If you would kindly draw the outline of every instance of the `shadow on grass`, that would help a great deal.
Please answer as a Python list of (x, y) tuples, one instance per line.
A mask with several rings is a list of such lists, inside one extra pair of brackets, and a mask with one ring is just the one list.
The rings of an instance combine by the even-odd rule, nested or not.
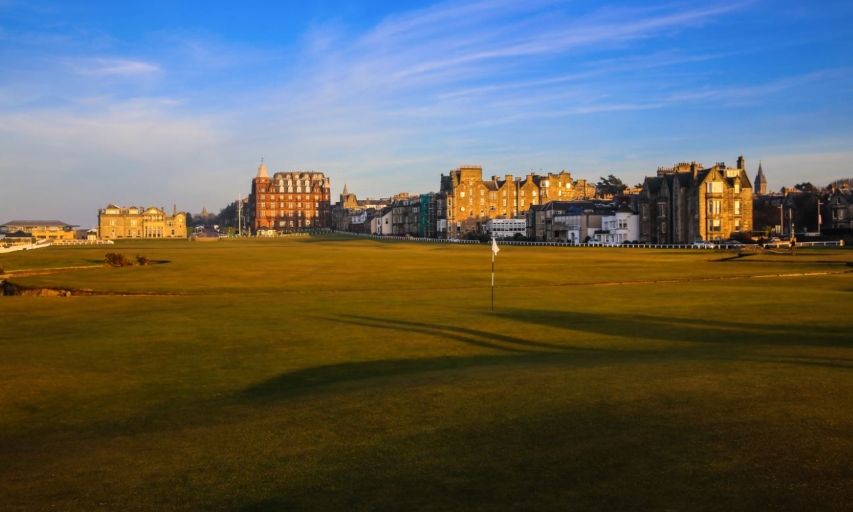
[[(556, 357), (567, 356), (566, 361), (575, 364), (588, 364), (605, 359), (612, 362), (615, 352), (607, 349), (579, 347), (541, 342), (469, 328), (350, 315), (343, 315), (338, 318), (325, 318), (321, 320), (344, 323), (361, 327), (399, 331), (401, 336), (415, 332), (500, 352), (496, 354), (487, 354), (472, 356), (454, 356), (412, 359), (400, 359), (344, 363), (314, 367), (283, 374), (245, 389), (244, 396), (257, 399), (276, 398), (299, 395), (314, 389), (329, 385), (375, 378), (409, 375), (435, 371), (461, 369), (473, 367), (511, 363), (541, 363), (553, 362)], [(636, 360), (637, 355), (649, 351), (618, 351), (619, 358)]]
[(481, 330), (456, 326), (439, 325), (431, 323), (398, 320), (350, 315), (341, 315), (340, 317), (325, 319), (330, 321), (346, 323), (368, 328), (397, 330), (406, 333), (414, 332), (423, 334), (432, 335), (445, 339), (453, 340), (479, 347), (508, 352), (521, 352), (546, 350), (561, 351), (572, 350), (595, 351), (601, 349), (579, 348), (560, 344), (532, 341), (527, 339)]
[[(283, 374), (245, 389), (241, 395), (250, 399), (280, 399), (301, 395), (327, 386), (378, 378), (392, 377), (499, 364), (532, 364), (557, 362), (574, 366), (606, 363), (635, 362), (641, 359), (698, 357), (707, 358), (721, 355), (701, 352), (690, 356), (678, 350), (667, 351), (643, 349), (641, 339), (659, 340), (680, 343), (704, 343), (737, 348), (755, 345), (851, 347), (848, 331), (842, 326), (815, 327), (786, 325), (771, 328), (738, 322), (639, 315), (632, 316), (518, 309), (499, 312), (495, 314), (509, 320), (541, 326), (566, 329), (567, 344), (543, 342), (471, 328), (352, 315), (321, 319), (366, 328), (398, 331), (401, 336), (418, 333), (497, 352), (483, 355), (351, 362), (307, 368)], [(628, 344), (633, 335), (638, 339), (637, 350), (585, 347), (568, 344), (578, 332), (626, 338)], [(759, 358), (745, 354), (742, 360), (760, 362), (852, 369), (851, 360), (840, 358), (777, 357)], [(742, 358), (734, 352), (724, 357), (728, 361)]]
[(669, 316), (602, 314), (532, 309), (507, 309), (489, 314), (513, 321), (555, 328), (606, 335), (679, 342), (698, 342), (749, 345), (789, 345), (853, 347), (849, 327), (842, 325), (815, 325), (785, 324), (763, 325), (725, 320), (716, 313), (712, 313), (716, 319), (681, 318)]
[[(811, 436), (832, 432), (832, 427), (815, 426), (806, 412), (779, 422), (773, 416), (779, 409), (802, 400), (807, 394), (776, 397), (770, 405), (755, 404), (731, 385), (721, 394), (705, 395), (699, 386), (671, 394), (648, 393), (641, 403), (604, 396), (603, 401), (547, 402), (530, 396), (531, 407), (509, 401), (501, 405), (517, 414), (501, 414), (475, 403), (459, 414), (459, 421), (442, 421), (433, 429), (411, 429), (407, 435), (399, 435), (399, 427), (387, 432), (358, 428), (371, 442), (353, 443), (345, 449), (330, 446), (302, 467), (312, 468), (277, 481), (264, 498), (234, 507), (243, 511), (316, 510), (761, 510), (766, 509), (811, 510), (817, 502), (826, 510), (847, 510), (853, 491), (848, 483), (846, 458), (835, 455), (836, 446), (811, 442)], [(443, 405), (428, 403), (411, 405), (415, 410)], [(846, 425), (848, 418), (843, 411), (834, 418)], [(831, 406), (821, 406), (821, 412), (830, 412)]]

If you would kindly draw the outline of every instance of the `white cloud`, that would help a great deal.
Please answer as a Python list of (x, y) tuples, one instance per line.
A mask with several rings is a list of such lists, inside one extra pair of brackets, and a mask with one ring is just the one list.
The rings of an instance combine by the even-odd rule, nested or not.
[(161, 68), (157, 65), (142, 61), (136, 60), (97, 57), (72, 61), (70, 65), (75, 72), (82, 75), (97, 76), (105, 76), (109, 75), (129, 77), (143, 75), (148, 75), (161, 72)]

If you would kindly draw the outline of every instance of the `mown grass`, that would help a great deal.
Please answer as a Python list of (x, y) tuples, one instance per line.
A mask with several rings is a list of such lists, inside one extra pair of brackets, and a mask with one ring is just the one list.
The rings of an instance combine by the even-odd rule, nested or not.
[[(853, 505), (850, 454), (853, 449), (853, 355), (848, 317), (853, 298), (853, 274), (801, 275), (846, 269), (850, 251), (798, 251), (796, 256), (771, 254), (719, 262), (728, 255), (714, 252), (504, 247), (498, 256), (495, 312), (489, 311), (490, 253), (486, 247), (322, 239), (295, 240), (117, 244), (112, 250), (171, 262), (143, 268), (105, 268), (10, 279), (27, 285), (188, 294), (155, 296), (3, 297), (0, 306), (5, 328), (0, 338), (0, 494), (7, 509), (238, 510), (451, 510), (846, 510)], [(30, 253), (48, 267), (55, 261), (94, 260), (104, 248), (50, 248)], [(3, 258), (6, 270), (28, 267), (22, 260)]]

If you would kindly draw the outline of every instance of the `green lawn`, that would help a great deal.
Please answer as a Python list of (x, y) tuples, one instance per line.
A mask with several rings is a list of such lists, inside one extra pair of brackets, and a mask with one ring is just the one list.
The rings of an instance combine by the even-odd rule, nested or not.
[[(19, 285), (158, 295), (65, 297), (0, 297), (0, 502), (3, 510), (760, 510), (848, 510), (853, 508), (853, 336), (849, 318), (853, 297), (852, 251), (837, 248), (737, 257), (718, 251), (659, 251), (632, 249), (503, 247), (496, 260), (495, 311), (490, 311), (490, 252), (487, 246), (382, 242), (330, 237), (273, 240), (225, 240), (215, 243), (139, 242), (93, 247), (55, 247), (0, 256), (9, 280)], [(18, 270), (98, 265), (107, 251), (168, 262), (144, 267), (73, 270), (23, 277)]]

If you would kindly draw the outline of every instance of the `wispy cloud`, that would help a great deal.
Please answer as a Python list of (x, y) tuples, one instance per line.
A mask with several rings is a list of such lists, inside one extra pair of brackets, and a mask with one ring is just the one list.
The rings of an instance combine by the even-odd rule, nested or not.
[(114, 58), (105, 58), (99, 57), (89, 59), (72, 61), (70, 65), (75, 72), (82, 75), (97, 76), (123, 76), (127, 77), (144, 75), (148, 75), (161, 72), (163, 70), (158, 65), (138, 60), (133, 60)]

